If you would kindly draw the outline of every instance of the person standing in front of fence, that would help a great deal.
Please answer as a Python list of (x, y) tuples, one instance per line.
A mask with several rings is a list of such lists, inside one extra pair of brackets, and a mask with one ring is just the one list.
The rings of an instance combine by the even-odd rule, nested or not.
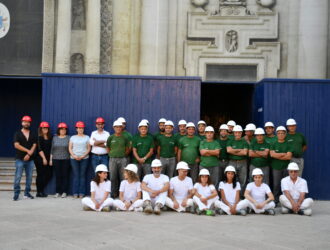
[(219, 139), (217, 140), (220, 145), (221, 151), (220, 149), (219, 162), (219, 179), (220, 181), (224, 180), (224, 178), (225, 170), (228, 165), (228, 161), (229, 157), (227, 151), (227, 144), (229, 140), (228, 135), (228, 127), (226, 124), (222, 124), (219, 129)]

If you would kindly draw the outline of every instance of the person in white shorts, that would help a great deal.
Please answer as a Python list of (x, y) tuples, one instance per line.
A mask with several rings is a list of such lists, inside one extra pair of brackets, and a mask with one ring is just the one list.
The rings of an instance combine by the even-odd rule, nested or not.
[(143, 204), (145, 213), (149, 214), (153, 212), (158, 215), (160, 214), (161, 210), (165, 203), (169, 186), (169, 179), (167, 175), (161, 174), (162, 165), (160, 159), (156, 159), (152, 161), (151, 166), (153, 174), (149, 174), (144, 177), (141, 185), (143, 197)]
[(209, 171), (206, 169), (201, 169), (199, 173), (199, 176), (197, 182), (195, 183), (193, 192), (194, 194), (193, 199), (196, 204), (197, 204), (196, 213), (199, 215), (203, 213), (207, 214), (205, 215), (215, 216), (214, 205), (215, 201), (219, 199), (215, 186), (213, 185), (211, 180)]
[(141, 184), (139, 180), (138, 173), (138, 169), (136, 165), (134, 164), (129, 164), (125, 167), (124, 172), (124, 176), (125, 180), (122, 181), (120, 185), (119, 192), (119, 199), (114, 200), (114, 207), (119, 211), (136, 211), (140, 212), (143, 211), (142, 207), (143, 203), (142, 196)]
[(83, 209), (83, 210), (88, 211), (88, 210), (103, 211), (110, 212), (110, 206), (114, 205), (113, 204), (113, 200), (114, 199), (110, 198), (111, 183), (108, 179), (107, 181), (108, 170), (107, 166), (103, 164), (99, 164), (96, 168), (95, 172), (96, 174), (95, 178), (91, 181), (90, 185), (91, 197), (86, 197), (82, 199)]
[(194, 203), (192, 198), (193, 184), (192, 179), (187, 176), (189, 168), (188, 164), (182, 161), (177, 164), (176, 169), (178, 172), (178, 176), (171, 178), (170, 183), (170, 187), (168, 195), (166, 199), (166, 206), (178, 212), (184, 212), (188, 210), (193, 213), (194, 211)]
[(308, 193), (308, 188), (306, 180), (300, 177), (299, 176), (299, 167), (297, 163), (291, 162), (288, 166), (289, 175), (281, 180), (281, 188), (283, 193), (284, 194), (280, 196), (279, 200), (281, 204), (282, 208), (282, 213), (285, 214), (290, 213), (294, 213), (302, 215), (308, 215), (308, 216), (312, 215), (312, 211), (313, 199), (309, 198), (305, 198), (306, 193)]
[(246, 215), (246, 210), (242, 209), (242, 207), (238, 206), (238, 205), (240, 201), (240, 191), (241, 189), (240, 184), (237, 180), (236, 171), (234, 167), (230, 165), (231, 166), (227, 166), (224, 172), (224, 181), (221, 181), (219, 185), (219, 191), (221, 195), (221, 201), (217, 200), (216, 202), (215, 200), (215, 207), (219, 209), (219, 214), (238, 215)]
[[(263, 173), (261, 169), (257, 168), (253, 170), (252, 174), (254, 182), (252, 182), (247, 185), (245, 193), (244, 192), (245, 199), (236, 206), (240, 206), (243, 209), (249, 208), (253, 210), (256, 214), (265, 213), (263, 214), (275, 215), (275, 209), (274, 196), (271, 191), (268, 185), (263, 182)], [(267, 195), (267, 199), (265, 198)]]

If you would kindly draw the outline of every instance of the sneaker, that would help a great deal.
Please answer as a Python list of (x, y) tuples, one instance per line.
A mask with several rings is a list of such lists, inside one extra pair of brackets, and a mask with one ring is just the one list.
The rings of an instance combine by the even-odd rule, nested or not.
[(43, 197), (42, 193), (38, 192), (37, 191), (36, 197), (37, 197), (40, 198), (38, 197)]
[(57, 193), (54, 195), (54, 198), (58, 198), (60, 195), (61, 194)]
[(84, 205), (83, 208), (84, 211), (91, 211), (93, 210), (89, 207)]
[(110, 212), (110, 207), (104, 207), (100, 210), (103, 212)]
[(26, 199), (30, 198), (28, 199), (34, 199), (34, 197), (29, 193), (28, 193), (24, 195), (24, 198)]
[(195, 212), (195, 206), (193, 205), (189, 207), (188, 210), (190, 213), (194, 214)]
[(299, 215), (303, 215), (310, 216), (312, 215), (312, 209), (307, 209), (303, 210), (301, 208), (298, 212)]
[(221, 215), (225, 215), (226, 213), (220, 208), (218, 208), (214, 211), (218, 214)]
[(66, 192), (65, 194), (64, 192), (61, 197), (62, 198), (66, 198), (67, 196)]
[(49, 196), (45, 193), (42, 193), (42, 197), (45, 198)]
[(157, 203), (154, 208), (154, 212), (156, 215), (160, 215), (162, 206), (160, 203)]
[(201, 215), (202, 213), (202, 212), (197, 206), (196, 211), (197, 216), (198, 215)]
[(266, 211), (265, 209), (265, 214), (268, 215), (273, 215), (274, 217), (275, 213), (275, 210), (273, 209), (267, 209)]
[(143, 208), (141, 207), (137, 208), (136, 209), (135, 207), (134, 212), (143, 212)]
[(19, 194), (15, 194), (13, 198), (13, 201), (18, 201), (19, 197)]
[(239, 210), (237, 211), (237, 215), (247, 216), (245, 215), (247, 215), (247, 211), (244, 209)]
[(290, 210), (287, 208), (282, 206), (281, 209), (281, 213), (284, 214), (289, 214)]
[(145, 201), (144, 204), (144, 212), (148, 214), (151, 214), (153, 211), (151, 204), (151, 201)]
[(215, 216), (215, 211), (210, 209), (209, 209), (207, 210), (206, 211), (206, 215), (209, 216)]

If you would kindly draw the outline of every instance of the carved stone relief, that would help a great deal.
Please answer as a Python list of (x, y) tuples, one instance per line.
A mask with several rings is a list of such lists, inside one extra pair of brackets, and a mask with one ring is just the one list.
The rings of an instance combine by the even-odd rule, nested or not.
[(231, 30), (226, 33), (226, 39), (225, 44), (227, 51), (231, 53), (237, 51), (238, 47), (238, 35), (236, 31), (232, 30)]
[(73, 0), (72, 3), (72, 29), (75, 30), (84, 30), (86, 29), (85, 12), (85, 4), (83, 0)]
[(112, 37), (112, 0), (101, 0), (101, 36), (100, 47), (101, 45), (100, 52), (100, 73), (103, 74), (110, 74), (111, 72), (111, 49), (112, 43), (111, 45)]
[(70, 72), (73, 73), (83, 74), (84, 72), (84, 56), (80, 53), (76, 53), (72, 55), (70, 59)]

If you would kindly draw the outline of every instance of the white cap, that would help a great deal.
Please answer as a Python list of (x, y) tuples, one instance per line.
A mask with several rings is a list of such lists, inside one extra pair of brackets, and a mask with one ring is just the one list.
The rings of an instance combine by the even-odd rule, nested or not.
[(230, 126), (236, 126), (236, 122), (232, 120), (231, 120), (227, 122), (227, 125)]
[(121, 122), (117, 120), (113, 122), (113, 127), (118, 126), (122, 126), (122, 122)]
[(148, 127), (148, 123), (143, 120), (139, 123), (138, 128), (144, 126)]
[(252, 172), (252, 176), (259, 175), (263, 175), (263, 173), (261, 169), (259, 168), (255, 168)]
[(222, 124), (219, 129), (220, 130), (228, 130), (229, 129), (227, 125), (226, 124)]
[(293, 162), (292, 162), (288, 164), (287, 170), (299, 171), (299, 167), (297, 163)]
[(125, 118), (121, 117), (120, 117), (116, 120), (122, 123), (126, 123), (126, 122)]
[(158, 159), (154, 159), (151, 164), (151, 167), (161, 167), (162, 165), (161, 161)]
[(187, 122), (184, 120), (180, 120), (178, 123), (178, 125), (187, 125)]
[(205, 128), (205, 132), (214, 132), (214, 128), (212, 126), (208, 126)]
[(266, 122), (264, 126), (265, 127), (275, 127), (273, 123), (271, 122)]
[(141, 122), (144, 122), (148, 124), (149, 126), (149, 121), (146, 119), (142, 119)]
[(174, 125), (172, 121), (168, 120), (165, 122), (165, 126), (170, 126), (174, 127)]
[(166, 121), (166, 119), (164, 118), (160, 118), (162, 119), (159, 119), (158, 123), (165, 123)]
[(286, 126), (297, 125), (296, 121), (293, 119), (291, 118), (287, 120), (286, 125)]
[(138, 173), (138, 169), (136, 165), (134, 164), (128, 164), (125, 168), (125, 170), (131, 171), (135, 173), (136, 175)]
[(258, 128), (256, 129), (254, 134), (257, 135), (264, 135), (265, 133), (264, 129), (262, 128)]
[(276, 128), (276, 132), (279, 131), (285, 131), (286, 133), (286, 128), (283, 126), (279, 126)]
[(190, 169), (187, 163), (183, 161), (181, 161), (177, 163), (176, 170), (182, 169), (187, 170), (189, 170)]
[(250, 124), (247, 124), (244, 130), (247, 131), (255, 131), (256, 130), (256, 126), (252, 123), (248, 123)]
[(202, 124), (206, 126), (206, 122), (202, 120), (198, 121), (197, 125), (198, 125)]
[(243, 130), (241, 126), (239, 125), (235, 125), (233, 129), (233, 132), (242, 132)]
[(209, 177), (210, 174), (208, 170), (206, 169), (201, 169), (199, 173), (199, 177), (201, 175), (208, 175)]
[(188, 122), (186, 126), (186, 128), (191, 127), (195, 128), (195, 127), (194, 123), (190, 122)]
[(95, 173), (100, 172), (108, 172), (108, 170), (107, 166), (103, 164), (100, 164), (96, 167), (95, 172)]
[(236, 174), (236, 169), (232, 166), (230, 165), (226, 167), (224, 172), (226, 173), (227, 172), (235, 172)]

